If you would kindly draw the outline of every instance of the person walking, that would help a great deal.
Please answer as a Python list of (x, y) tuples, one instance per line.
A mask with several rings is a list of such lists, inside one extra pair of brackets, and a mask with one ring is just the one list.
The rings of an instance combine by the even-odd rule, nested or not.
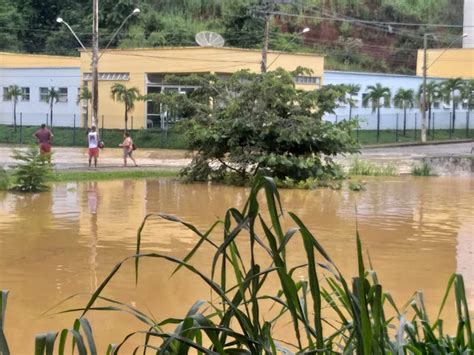
[(96, 126), (91, 126), (91, 130), (88, 134), (87, 138), (88, 144), (88, 153), (89, 159), (88, 161), (90, 169), (91, 165), (92, 159), (94, 159), (94, 167), (97, 167), (97, 162), (99, 154), (99, 146), (100, 138), (99, 134), (96, 129)]
[(37, 130), (33, 135), (39, 145), (40, 155), (46, 158), (47, 159), (49, 164), (51, 164), (51, 154), (52, 141), (54, 136), (52, 132), (47, 128), (45, 124), (42, 124), (40, 129)]
[(135, 167), (138, 166), (133, 156), (134, 145), (133, 141), (128, 132), (125, 132), (123, 136), (124, 140), (123, 143), (119, 144), (119, 146), (123, 148), (123, 152), (124, 164), (125, 168), (127, 165), (127, 158), (130, 158), (133, 162)]

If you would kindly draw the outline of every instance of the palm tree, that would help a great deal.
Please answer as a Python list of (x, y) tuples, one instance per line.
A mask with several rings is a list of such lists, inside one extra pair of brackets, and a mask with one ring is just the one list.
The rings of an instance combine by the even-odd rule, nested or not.
[(398, 108), (403, 109), (404, 113), (403, 128), (403, 135), (407, 134), (406, 133), (406, 127), (407, 109), (410, 109), (414, 107), (415, 97), (414, 90), (410, 89), (406, 89), (400, 88), (397, 92), (394, 97), (394, 105)]
[(87, 104), (85, 114), (84, 112), (83, 125), (84, 127), (88, 127), (88, 114), (89, 102), (91, 102), (92, 98), (92, 94), (89, 89), (87, 85), (83, 85), (80, 90), (77, 100), (76, 104), (80, 104), (81, 101), (86, 101)]
[[(433, 105), (441, 96), (441, 85), (433, 81), (431, 81), (426, 84), (426, 102), (425, 109), (428, 110), (428, 132), (431, 126), (432, 112)], [(421, 103), (423, 92), (423, 85), (420, 85), (418, 92), (418, 102)]]
[(351, 120), (352, 116), (352, 108), (357, 106), (356, 105), (356, 101), (357, 102), (354, 98), (354, 96), (357, 96), (361, 88), (360, 85), (356, 84), (347, 84), (349, 85), (345, 85), (346, 89), (346, 93), (350, 96), (347, 100), (348, 105), (349, 103), (349, 120)]
[(59, 94), (57, 90), (53, 87), (51, 87), (48, 91), (46, 98), (50, 108), (50, 125), (52, 128), (53, 124), (53, 109), (54, 103), (57, 103), (59, 99)]
[(127, 131), (128, 125), (128, 114), (133, 111), (134, 107), (136, 101), (143, 99), (140, 93), (138, 88), (134, 87), (128, 89), (127, 87), (122, 84), (116, 83), (111, 87), (111, 96), (114, 101), (124, 102), (125, 106), (125, 131)]
[(452, 102), (452, 131), (454, 132), (455, 123), (456, 117), (456, 106), (460, 99), (460, 94), (463, 87), (463, 80), (460, 78), (453, 78), (445, 81), (442, 85), (442, 94), (446, 103)]
[(16, 132), (17, 124), (16, 113), (16, 109), (19, 99), (19, 97), (23, 97), (23, 94), (21, 88), (16, 85), (12, 85), (7, 88), (6, 92), (5, 97), (8, 100), (12, 100), (13, 102), (13, 119), (14, 129)]
[(467, 106), (467, 120), (469, 123), (471, 110), (474, 108), (474, 80), (466, 80), (468, 81), (464, 81), (462, 86), (461, 93), (461, 98), (463, 102), (466, 102)]
[(389, 87), (383, 87), (379, 82), (375, 86), (371, 85), (367, 87), (368, 92), (363, 99), (363, 104), (366, 105), (371, 102), (373, 112), (377, 111), (377, 142), (379, 142), (380, 128), (380, 109), (382, 106), (389, 107), (390, 105), (391, 93)]

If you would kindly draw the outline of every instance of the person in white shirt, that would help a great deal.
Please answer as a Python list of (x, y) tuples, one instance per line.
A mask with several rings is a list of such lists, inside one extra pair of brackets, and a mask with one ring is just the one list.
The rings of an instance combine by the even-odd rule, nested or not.
[(89, 167), (91, 167), (92, 158), (94, 158), (94, 167), (97, 167), (97, 162), (99, 154), (99, 143), (100, 139), (99, 134), (96, 130), (96, 126), (91, 126), (91, 130), (88, 134), (87, 138), (88, 144)]

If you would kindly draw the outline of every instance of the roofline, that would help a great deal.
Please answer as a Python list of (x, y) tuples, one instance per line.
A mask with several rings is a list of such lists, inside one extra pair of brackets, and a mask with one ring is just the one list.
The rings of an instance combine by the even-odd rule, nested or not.
[(31, 69), (38, 70), (81, 70), (80, 66), (76, 66), (72, 67), (68, 66), (64, 66), (58, 67), (60, 66), (48, 67), (43, 67), (45, 66), (37, 67), (2, 67), (0, 63), (0, 70), (33, 70)]
[[(417, 75), (397, 74), (388, 73), (366, 72), (346, 71), (328, 70), (324, 70), (324, 73), (346, 74), (356, 75), (375, 76), (385, 76), (389, 77), (408, 78), (417, 78), (422, 79), (422, 77)], [(429, 76), (426, 78), (430, 79), (434, 79), (445, 80), (448, 78), (442, 77), (435, 77)]]
[(37, 54), (26, 53), (14, 52), (6, 52), (0, 51), (0, 57), (1, 55), (12, 56), (19, 56), (38, 57), (46, 58), (65, 59), (74, 59), (80, 61), (80, 57), (76, 56), (63, 56), (57, 55)]
[[(246, 48), (230, 47), (211, 47), (189, 46), (177, 46), (175, 47), (162, 47), (140, 48), (119, 48), (107, 49), (107, 52), (118, 52), (141, 51), (146, 51), (169, 50), (178, 50), (182, 49), (201, 50), (220, 49), (218, 50), (239, 51), (261, 53), (261, 50), (257, 49)], [(268, 53), (284, 54), (291, 55), (305, 56), (314, 57), (319, 57), (324, 58), (325, 56), (321, 54), (312, 53), (290, 52), (269, 50)], [(80, 53), (86, 52), (83, 48), (78, 49)]]

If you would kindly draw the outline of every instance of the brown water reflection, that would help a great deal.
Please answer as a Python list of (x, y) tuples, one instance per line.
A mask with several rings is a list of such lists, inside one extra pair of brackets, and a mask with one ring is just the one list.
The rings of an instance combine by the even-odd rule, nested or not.
[[(6, 325), (13, 354), (31, 354), (34, 342), (34, 334), (71, 325), (72, 315), (45, 316), (41, 314), (68, 296), (82, 292), (91, 292), (119, 260), (133, 253), (137, 227), (146, 214), (160, 211), (177, 215), (205, 230), (231, 206), (242, 206), (247, 196), (247, 189), (203, 184), (184, 185), (169, 180), (125, 181), (56, 184), (50, 193), (33, 195), (0, 194), (0, 288), (11, 290)], [(416, 289), (425, 291), (428, 308), (435, 314), (450, 274), (457, 271), (465, 274), (471, 307), (474, 308), (474, 187), (472, 178), (391, 178), (369, 180), (367, 192), (320, 190), (315, 191), (281, 190), (284, 209), (295, 212), (312, 229), (347, 276), (355, 274), (354, 236), (357, 222), (362, 239), (383, 284), (401, 305)], [(131, 264), (126, 266), (104, 294), (149, 311), (158, 319), (182, 315), (197, 298), (208, 298), (209, 294), (199, 281), (182, 271), (170, 280), (171, 265), (161, 261), (147, 261), (142, 264), (139, 286), (135, 289)], [(189, 251), (196, 238), (181, 226), (153, 218), (144, 230), (144, 251), (160, 251), (180, 258)], [(102, 350), (108, 342), (117, 342), (128, 332), (136, 330), (139, 324), (126, 315), (96, 314), (89, 315)], [(296, 239), (288, 255), (289, 261), (295, 264), (301, 262), (303, 249)], [(211, 249), (205, 248), (194, 261), (202, 269), (210, 265)], [(87, 296), (79, 296), (76, 300), (68, 301), (67, 307), (84, 305)]]

